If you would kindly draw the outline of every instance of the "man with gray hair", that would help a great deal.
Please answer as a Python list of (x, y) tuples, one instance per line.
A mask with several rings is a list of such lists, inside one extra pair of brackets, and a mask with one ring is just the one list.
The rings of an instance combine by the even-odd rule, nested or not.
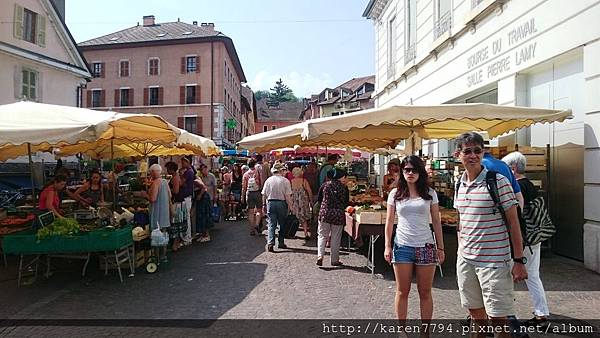
[(291, 204), (291, 194), (292, 194), (290, 181), (284, 177), (286, 168), (284, 164), (280, 163), (275, 163), (270, 171), (274, 174), (264, 182), (262, 192), (263, 206), (263, 210), (268, 216), (268, 229), (267, 252), (274, 252), (275, 236), (275, 232), (277, 225), (279, 225), (278, 246), (279, 249), (287, 249), (284, 243), (285, 233), (286, 233), (285, 224), (286, 219), (289, 212), (288, 208)]
[[(454, 206), (459, 214), (458, 234), (457, 281), (462, 306), (468, 309), (476, 330), (487, 323), (488, 317), (496, 325), (505, 325), (508, 315), (513, 315), (513, 282), (527, 279), (526, 261), (523, 257), (523, 246), (517, 211), (517, 201), (510, 183), (507, 178), (498, 173), (488, 175), (488, 171), (482, 164), (484, 145), (483, 138), (478, 133), (468, 132), (457, 137), (455, 157), (461, 161), (465, 170), (457, 185), (454, 202)], [(496, 181), (498, 202), (506, 217), (502, 217), (487, 186), (488, 179)], [(500, 332), (498, 336), (509, 337), (508, 332)], [(511, 263), (511, 246), (514, 252)]]
[[(525, 266), (527, 270), (528, 277), (525, 281), (534, 307), (534, 317), (526, 322), (527, 325), (533, 326), (546, 324), (549, 313), (544, 287), (540, 278), (539, 272), (541, 243), (531, 243), (531, 250), (525, 250), (524, 253), (527, 260)], [(526, 158), (521, 152), (512, 152), (502, 159), (511, 169), (519, 184), (524, 198), (524, 211), (530, 207), (532, 201), (538, 197), (538, 191), (534, 185), (524, 174), (527, 162)]]

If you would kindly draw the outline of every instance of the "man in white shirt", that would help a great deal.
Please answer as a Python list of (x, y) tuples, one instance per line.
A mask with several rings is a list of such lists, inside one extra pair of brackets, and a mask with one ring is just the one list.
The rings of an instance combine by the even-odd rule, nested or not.
[(264, 183), (262, 192), (263, 204), (263, 210), (268, 216), (268, 229), (267, 252), (274, 252), (275, 236), (275, 229), (279, 224), (278, 248), (283, 249), (287, 248), (284, 243), (285, 233), (285, 223), (288, 213), (288, 206), (291, 205), (291, 194), (292, 194), (290, 181), (284, 176), (286, 169), (284, 164), (276, 163), (271, 170), (273, 176), (269, 177)]

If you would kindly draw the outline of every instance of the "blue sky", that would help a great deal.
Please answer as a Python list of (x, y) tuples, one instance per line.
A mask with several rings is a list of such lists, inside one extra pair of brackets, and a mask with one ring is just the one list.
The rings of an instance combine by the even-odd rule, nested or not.
[(179, 17), (182, 21), (215, 22), (215, 28), (233, 39), (247, 79), (253, 90), (269, 89), (280, 76), (298, 97), (320, 92), (323, 88), (336, 86), (352, 78), (374, 74), (374, 28), (372, 22), (361, 16), (369, 0), (170, 0), (112, 0), (94, 1), (66, 0), (67, 23), (76, 41), (79, 42), (133, 26), (142, 21), (142, 15), (155, 15), (157, 22), (176, 21)]

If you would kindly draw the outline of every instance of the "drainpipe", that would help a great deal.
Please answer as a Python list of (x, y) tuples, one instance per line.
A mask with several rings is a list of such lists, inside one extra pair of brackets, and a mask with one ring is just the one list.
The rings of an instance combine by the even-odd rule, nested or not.
[(210, 105), (210, 136), (211, 140), (213, 139), (214, 123), (213, 119), (214, 111), (214, 48), (213, 41), (211, 41), (211, 84)]

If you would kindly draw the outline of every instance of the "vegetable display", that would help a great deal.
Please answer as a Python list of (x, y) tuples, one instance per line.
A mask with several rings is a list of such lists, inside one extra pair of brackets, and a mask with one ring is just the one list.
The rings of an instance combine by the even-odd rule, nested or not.
[(71, 218), (61, 218), (57, 219), (51, 224), (38, 230), (37, 235), (38, 239), (43, 239), (51, 236), (70, 235), (77, 234), (80, 229), (80, 225), (75, 219)]

